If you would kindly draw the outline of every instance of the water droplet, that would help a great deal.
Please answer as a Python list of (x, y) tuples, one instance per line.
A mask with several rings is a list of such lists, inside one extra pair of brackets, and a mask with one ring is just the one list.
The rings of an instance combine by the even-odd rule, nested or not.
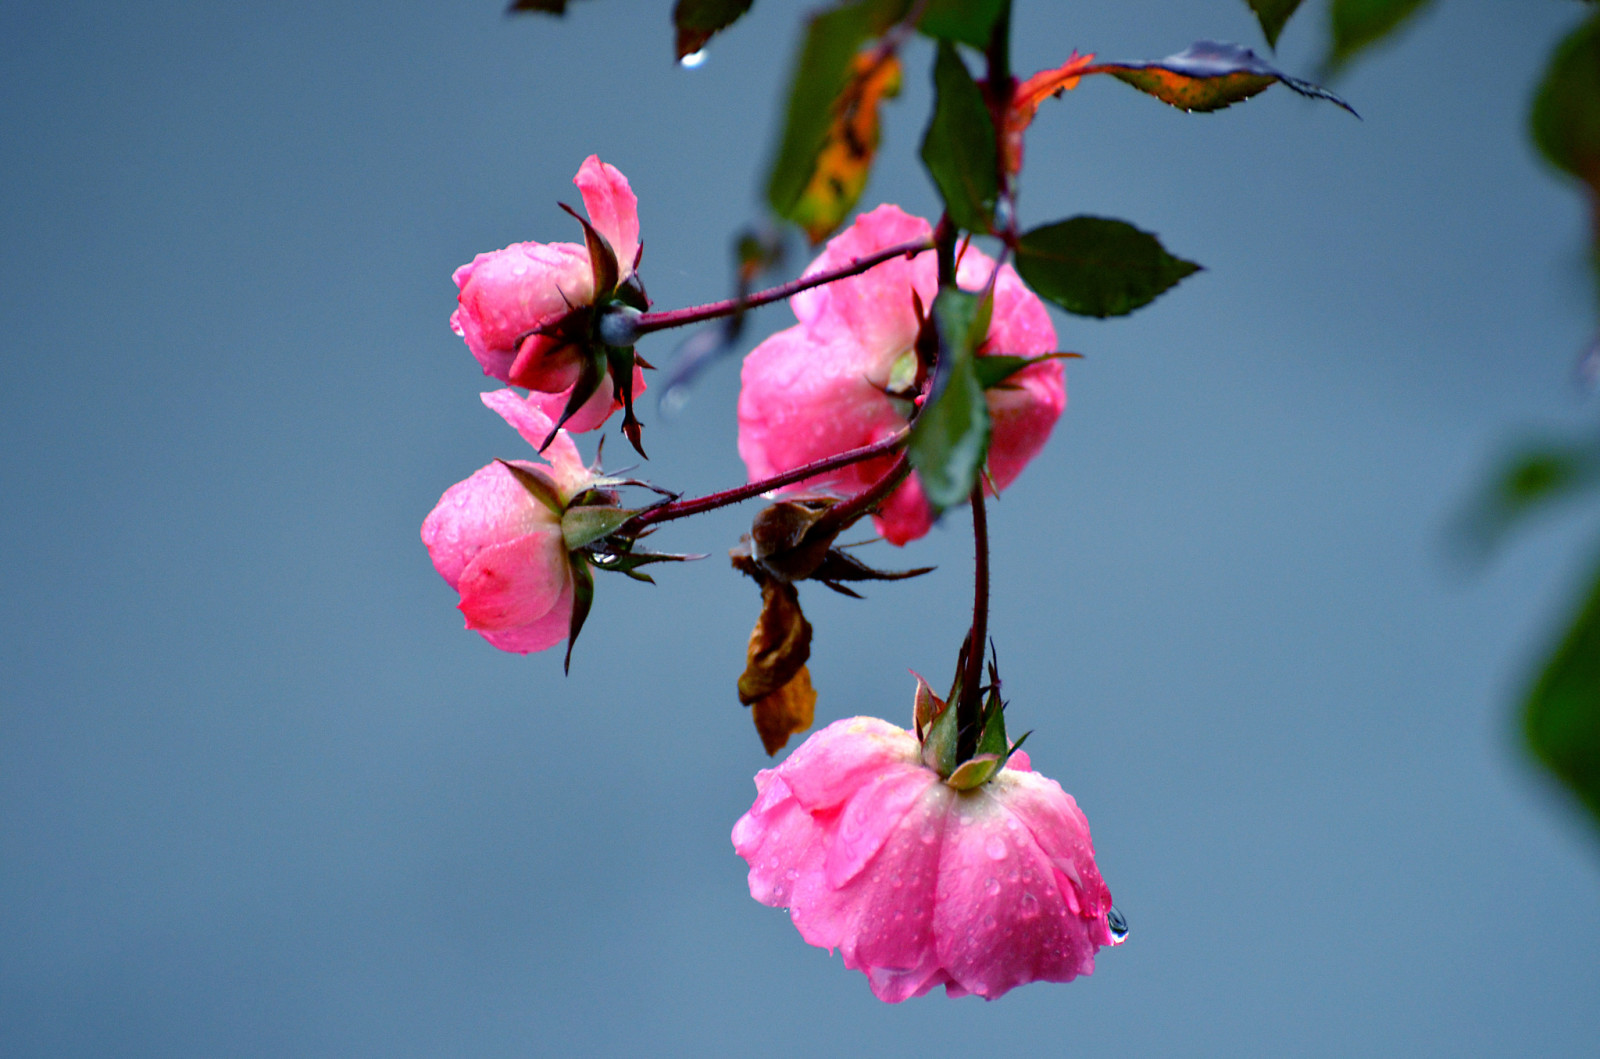
[(793, 881), (799, 877), (798, 869), (791, 867), (785, 872), (785, 876), (788, 880)]
[(985, 883), (985, 892), (990, 896), (995, 896), (999, 894), (1001, 888), (999, 883), (994, 877), (989, 877)]
[(1037, 898), (1030, 892), (1025, 892), (1019, 902), (1018, 906), (1020, 916), (1030, 919), (1037, 917), (1040, 912), (1040, 906)]
[(604, 552), (592, 552), (594, 562), (601, 565), (606, 565), (614, 562), (616, 558), (613, 554)]
[(996, 922), (995, 916), (991, 913), (985, 915), (984, 922), (985, 926), (992, 928)]
[(895, 888), (901, 888), (903, 885), (903, 879), (899, 872), (894, 872), (891, 876), (891, 885)]
[(923, 843), (931, 845), (936, 841), (938, 836), (935, 828), (930, 824), (925, 824), (921, 830), (920, 836)]
[(1129, 927), (1125, 917), (1114, 905), (1108, 912), (1106, 918), (1113, 945), (1120, 945), (1125, 941), (1129, 933)]
[(695, 69), (703, 65), (707, 58), (707, 49), (703, 48), (684, 56), (679, 60), (679, 64), (686, 69)]
[(1003, 860), (1007, 854), (1007, 847), (1005, 842), (998, 834), (991, 834), (985, 841), (985, 852), (993, 860)]

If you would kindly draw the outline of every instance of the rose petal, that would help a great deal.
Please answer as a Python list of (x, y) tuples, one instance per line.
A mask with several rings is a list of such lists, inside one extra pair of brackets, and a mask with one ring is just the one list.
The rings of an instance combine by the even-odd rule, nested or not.
[(620, 280), (632, 274), (639, 245), (639, 225), (636, 198), (626, 178), (614, 167), (591, 155), (582, 164), (573, 182), (579, 189), (592, 226), (610, 245), (617, 258)]
[(571, 573), (560, 525), (547, 524), (513, 540), (483, 548), (463, 570), (458, 586), (462, 598), (459, 605), (470, 629), (504, 630), (533, 623), (547, 615), (565, 592), (570, 591)]

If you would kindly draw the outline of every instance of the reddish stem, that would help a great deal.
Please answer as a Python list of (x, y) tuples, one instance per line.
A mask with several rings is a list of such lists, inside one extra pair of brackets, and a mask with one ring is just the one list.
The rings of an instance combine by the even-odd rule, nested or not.
[(799, 292), (859, 274), (898, 256), (910, 257), (933, 248), (933, 237), (929, 237), (892, 246), (829, 271), (801, 277), (775, 287), (739, 298), (668, 311), (643, 313), (633, 321), (639, 335), (670, 328), (684, 326), (734, 314), (743, 310), (785, 299)]
[[(902, 430), (885, 439), (837, 454), (752, 483), (692, 499), (675, 501), (642, 511), (619, 529), (619, 533), (636, 534), (647, 526), (699, 514), (746, 500), (778, 488), (798, 482), (810, 477), (892, 452), (906, 443), (910, 431)], [(894, 474), (899, 464), (889, 472)]]
[(982, 725), (982, 704), (981, 685), (987, 642), (987, 620), (989, 596), (989, 564), (987, 526), (983, 481), (981, 474), (971, 493), (975, 556), (973, 619), (969, 635), (960, 697), (957, 704), (957, 761), (966, 761), (976, 752)]

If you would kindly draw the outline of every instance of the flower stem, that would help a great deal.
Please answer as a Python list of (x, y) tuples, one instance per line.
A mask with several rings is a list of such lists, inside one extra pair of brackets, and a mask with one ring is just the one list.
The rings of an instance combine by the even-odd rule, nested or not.
[(989, 593), (989, 567), (987, 519), (981, 474), (971, 493), (975, 557), (973, 617), (969, 634), (960, 697), (957, 704), (957, 761), (966, 761), (976, 752), (982, 725), (982, 703), (981, 686), (987, 639), (987, 624)]
[(799, 292), (859, 274), (898, 256), (913, 257), (934, 247), (933, 237), (927, 237), (895, 245), (826, 272), (801, 277), (769, 289), (737, 298), (682, 309), (643, 313), (634, 320), (638, 335), (733, 315), (746, 309), (764, 305), (787, 298)]
[(856, 496), (835, 505), (817, 519), (807, 534), (816, 534), (818, 538), (843, 532), (863, 516), (871, 511), (909, 476), (912, 470), (908, 456), (903, 451), (892, 466), (869, 488)]
[[(695, 515), (740, 502), (813, 476), (890, 453), (905, 446), (910, 429), (903, 429), (882, 440), (809, 463), (782, 473), (741, 486), (686, 500), (677, 500), (642, 511), (619, 529), (618, 533), (635, 534), (650, 525)], [(872, 494), (904, 464), (909, 474), (909, 466), (902, 458), (879, 483), (858, 497), (837, 506), (844, 507)]]

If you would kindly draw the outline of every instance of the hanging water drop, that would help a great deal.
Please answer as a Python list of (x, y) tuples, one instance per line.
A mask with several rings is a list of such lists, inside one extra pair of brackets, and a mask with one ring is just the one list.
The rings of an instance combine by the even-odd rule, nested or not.
[(1110, 932), (1112, 945), (1120, 945), (1125, 941), (1129, 933), (1129, 928), (1125, 917), (1114, 905), (1107, 913), (1107, 925)]
[(703, 48), (683, 56), (679, 61), (679, 64), (686, 69), (695, 69), (703, 65), (707, 58), (707, 50)]

